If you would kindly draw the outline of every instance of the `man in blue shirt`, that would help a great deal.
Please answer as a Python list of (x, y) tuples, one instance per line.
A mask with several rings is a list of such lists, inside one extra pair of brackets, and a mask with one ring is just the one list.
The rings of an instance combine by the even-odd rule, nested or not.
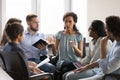
[[(38, 16), (34, 14), (30, 14), (26, 16), (26, 20), (28, 27), (24, 34), (24, 38), (22, 42), (20, 43), (21, 47), (24, 51), (26, 56), (28, 59), (28, 61), (31, 61), (36, 62), (31, 64), (35, 65), (35, 63), (39, 64), (37, 63), (41, 62), (40, 56), (46, 56), (48, 52), (47, 46), (43, 44), (39, 44), (38, 47), (39, 48), (37, 48), (33, 46), (32, 45), (37, 41), (40, 39), (41, 39), (45, 40), (45, 36), (44, 34), (39, 32), (38, 29), (39, 31), (39, 23)], [(44, 65), (40, 66), (40, 69), (46, 72), (49, 72), (54, 73), (55, 71), (55, 66), (49, 63), (45, 63)]]

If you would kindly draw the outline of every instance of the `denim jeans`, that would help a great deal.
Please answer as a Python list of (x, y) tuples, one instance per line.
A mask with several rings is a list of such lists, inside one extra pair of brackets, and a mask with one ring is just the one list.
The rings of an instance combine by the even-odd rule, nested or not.
[[(43, 64), (43, 65), (39, 67), (39, 69), (45, 71), (43, 72), (55, 73), (56, 68), (55, 67), (53, 64), (49, 63), (47, 63)], [(32, 61), (37, 63), (37, 64), (41, 62), (39, 59), (31, 58), (29, 58), (28, 61)]]
[(63, 80), (76, 80), (84, 78), (91, 77), (97, 74), (92, 70), (88, 70), (80, 73), (75, 73), (72, 71), (68, 72), (63, 75)]

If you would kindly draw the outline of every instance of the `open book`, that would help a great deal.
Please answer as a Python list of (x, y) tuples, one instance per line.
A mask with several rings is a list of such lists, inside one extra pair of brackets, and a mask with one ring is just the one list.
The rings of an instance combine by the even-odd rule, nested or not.
[(36, 66), (37, 68), (43, 65), (44, 64), (49, 62), (50, 60), (51, 59), (47, 58), (42, 61)]
[(48, 45), (47, 41), (43, 40), (44, 39), (39, 39), (38, 41), (33, 44), (33, 46), (37, 48), (38, 45), (41, 44)]

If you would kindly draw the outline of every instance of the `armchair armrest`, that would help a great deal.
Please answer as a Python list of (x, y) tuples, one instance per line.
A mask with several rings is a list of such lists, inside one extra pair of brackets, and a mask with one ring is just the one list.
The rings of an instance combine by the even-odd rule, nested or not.
[(53, 75), (52, 73), (43, 73), (39, 74), (33, 75), (29, 77), (29, 80), (41, 80), (45, 79), (50, 80), (54, 80)]

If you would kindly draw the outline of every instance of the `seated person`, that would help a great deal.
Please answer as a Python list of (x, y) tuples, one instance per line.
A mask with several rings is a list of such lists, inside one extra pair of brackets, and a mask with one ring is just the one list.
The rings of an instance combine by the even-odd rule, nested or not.
[[(66, 73), (64, 76), (65, 76), (64, 79), (67, 80), (79, 80), (77, 79), (82, 80), (98, 80), (102, 78), (105, 74), (120, 74), (120, 53), (119, 55), (120, 51), (120, 17), (116, 16), (110, 16), (106, 18), (106, 29), (108, 30), (105, 30), (109, 33), (111, 33), (114, 39), (113, 45), (111, 50), (108, 54), (107, 52), (106, 58), (103, 54), (103, 56), (101, 56), (101, 58), (96, 61), (92, 63), (79, 68), (71, 72)], [(106, 50), (102, 49), (100, 50), (105, 50), (100, 52), (104, 52), (100, 54), (106, 53), (104, 51)], [(94, 68), (94, 67), (99, 67), (95, 69)], [(110, 80), (110, 79), (111, 78), (107, 79)]]
[(82, 52), (82, 48), (83, 40), (82, 42), (83, 38), (82, 35), (79, 30), (78, 30), (76, 26), (77, 20), (78, 18), (76, 13), (72, 12), (67, 12), (63, 17), (63, 21), (65, 26), (63, 31), (60, 31), (56, 34), (55, 41), (56, 39), (55, 44), (53, 41), (54, 46), (53, 44), (53, 53), (59, 55), (58, 58), (58, 60), (56, 66), (57, 70), (60, 71), (61, 77), (62, 75), (62, 74), (68, 71), (74, 70), (75, 68), (75, 66), (71, 63), (75, 62), (79, 62), (80, 61), (82, 56), (83, 56)]
[[(10, 18), (6, 23), (3, 33), (2, 38), (0, 42), (0, 49), (2, 52), (5, 45), (9, 40), (9, 39), (6, 33), (6, 30), (8, 26), (6, 25), (11, 24), (15, 22), (22, 23), (22, 21), (20, 19), (16, 18)], [(33, 63), (35, 62), (29, 61), (28, 63), (29, 65), (36, 66), (38, 64)], [(4, 65), (1, 59), (0, 60), (0, 64), (1, 68), (5, 69)]]
[[(0, 48), (1, 52), (4, 46), (9, 40), (6, 34), (6, 30), (7, 26), (6, 26), (5, 26), (2, 37), (0, 43)], [(7, 24), (5, 25), (10, 24), (14, 22), (17, 22), (22, 23), (22, 21), (20, 19), (16, 18), (11, 18), (5, 23)]]
[[(33, 46), (32, 45), (37, 41), (40, 39), (41, 39), (45, 40), (45, 36), (44, 34), (39, 32), (38, 29), (39, 31), (39, 21), (37, 15), (33, 14), (30, 14), (26, 16), (26, 20), (28, 27), (24, 34), (24, 36), (23, 40), (20, 44), (20, 45), (24, 52), (28, 60), (28, 61), (32, 61), (36, 63), (37, 64), (41, 62), (41, 57), (46, 56), (47, 56), (48, 52), (47, 46), (43, 44), (39, 44), (38, 47), (39, 48), (37, 48)], [(50, 63), (46, 63), (38, 68), (40, 68), (40, 69), (46, 72), (54, 73), (55, 71), (55, 66)]]
[[(90, 26), (88, 30), (90, 38), (91, 36), (92, 38), (92, 39), (89, 43), (89, 50), (85, 57), (86, 58), (83, 58), (80, 62), (84, 65), (91, 63), (99, 59), (100, 58), (101, 50), (102, 46), (101, 48), (101, 43), (103, 39), (106, 35), (105, 27), (103, 22), (100, 20), (93, 20), (93, 21)], [(112, 44), (113, 43), (109, 40), (107, 40), (106, 44), (106, 48), (105, 48), (107, 52), (107, 53), (111, 50)]]
[(28, 61), (26, 60), (26, 56), (24, 54), (23, 50), (20, 48), (19, 43), (22, 41), (23, 37), (24, 30), (22, 25), (20, 23), (16, 22), (15, 22), (11, 24), (7, 24), (6, 27), (7, 25), (6, 32), (9, 39), (9, 42), (4, 46), (3, 51), (9, 52), (12, 51), (18, 51), (24, 59), (26, 63), (26, 66), (27, 64), (29, 69), (30, 69), (30, 75), (35, 74), (37, 74), (42, 72), (44, 72), (39, 69), (35, 67), (37, 66), (29, 65), (28, 65)]
[[(22, 21), (20, 19), (16, 18), (10, 18), (6, 23), (6, 25), (4, 29), (2, 37), (0, 43), (0, 50), (2, 51), (5, 45), (9, 40), (6, 33), (7, 24), (10, 24), (14, 22), (18, 22), (21, 23)], [(0, 60), (0, 64), (1, 68), (5, 69), (3, 68), (5, 68), (3, 63), (1, 59)]]

